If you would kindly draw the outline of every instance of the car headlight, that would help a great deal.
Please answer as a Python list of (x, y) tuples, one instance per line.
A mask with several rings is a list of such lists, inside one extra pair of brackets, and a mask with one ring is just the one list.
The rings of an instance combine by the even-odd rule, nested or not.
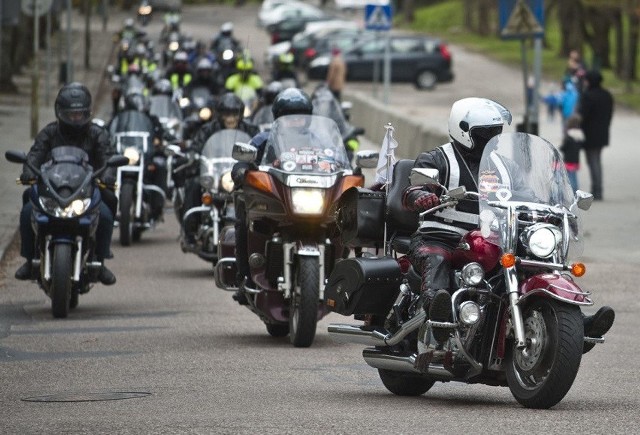
[(320, 189), (293, 188), (291, 194), (293, 212), (297, 214), (317, 215), (321, 214), (324, 208), (324, 190)]
[(551, 257), (562, 243), (562, 233), (556, 226), (545, 223), (538, 223), (527, 228), (523, 234), (524, 239), (523, 241), (531, 253), (535, 256), (541, 258), (546, 258)]
[(132, 147), (128, 147), (124, 149), (123, 155), (129, 159), (129, 165), (133, 165), (137, 164), (140, 159), (140, 153), (136, 148)]
[(220, 184), (223, 190), (227, 192), (232, 192), (232, 191), (234, 187), (234, 183), (231, 176), (231, 172), (229, 171), (224, 173), (221, 178)]
[(212, 188), (213, 187), (214, 179), (211, 175), (201, 175), (200, 178), (200, 183), (203, 188), (208, 190)]
[(66, 207), (62, 208), (54, 199), (46, 197), (40, 197), (39, 199), (40, 205), (46, 213), (58, 218), (71, 218), (79, 216), (85, 213), (88, 209), (91, 203), (91, 198), (77, 199), (73, 201)]

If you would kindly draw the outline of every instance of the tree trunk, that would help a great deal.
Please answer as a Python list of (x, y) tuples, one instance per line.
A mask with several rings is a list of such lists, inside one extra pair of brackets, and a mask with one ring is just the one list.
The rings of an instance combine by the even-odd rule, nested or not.
[(558, 56), (562, 58), (566, 58), (571, 50), (577, 50), (582, 54), (585, 40), (584, 27), (584, 12), (579, 0), (562, 0), (557, 2), (558, 16), (560, 27), (561, 38)]
[(612, 22), (612, 16), (617, 8), (601, 7), (587, 7), (587, 21), (591, 26), (593, 33), (591, 41), (591, 45), (593, 53), (593, 59), (591, 63), (592, 68), (597, 69), (611, 69), (609, 34)]
[(628, 54), (627, 58), (629, 67), (628, 74), (628, 80), (633, 81), (637, 79), (637, 70), (636, 66), (638, 54), (638, 49), (640, 34), (640, 18), (638, 10), (638, 2), (633, 0), (632, 5), (633, 6), (629, 11), (629, 31)]

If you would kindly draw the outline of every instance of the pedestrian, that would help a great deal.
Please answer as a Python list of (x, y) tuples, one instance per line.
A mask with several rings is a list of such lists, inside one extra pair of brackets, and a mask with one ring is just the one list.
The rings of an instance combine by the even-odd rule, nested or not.
[(565, 132), (560, 150), (563, 152), (563, 159), (570, 183), (574, 192), (579, 188), (577, 176), (577, 173), (579, 169), (579, 160), (580, 150), (584, 143), (584, 134), (581, 128), (581, 117), (577, 114), (573, 114), (568, 118)]
[(342, 91), (346, 82), (347, 70), (346, 64), (342, 56), (341, 51), (338, 47), (332, 47), (332, 57), (328, 67), (326, 81), (329, 88), (337, 99), (340, 101)]
[(614, 101), (610, 92), (601, 86), (603, 78), (600, 72), (592, 70), (585, 73), (583, 90), (580, 100), (578, 111), (582, 118), (581, 126), (585, 137), (583, 148), (585, 152), (591, 180), (591, 190), (595, 200), (603, 200), (602, 174), (601, 155), (602, 149), (609, 144), (610, 128), (614, 107)]
[(579, 93), (577, 87), (572, 80), (568, 79), (563, 82), (563, 90), (558, 94), (557, 99), (562, 119), (563, 135), (567, 128), (567, 119), (575, 113), (579, 99)]
[(581, 84), (583, 78), (586, 72), (586, 69), (580, 54), (578, 50), (573, 49), (569, 53), (566, 66), (564, 80), (571, 79), (578, 89)]

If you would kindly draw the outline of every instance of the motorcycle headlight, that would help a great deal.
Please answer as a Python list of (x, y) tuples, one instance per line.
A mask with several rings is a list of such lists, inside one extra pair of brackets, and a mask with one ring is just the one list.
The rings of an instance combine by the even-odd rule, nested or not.
[(226, 61), (231, 60), (234, 56), (233, 50), (227, 49), (228, 50), (224, 50), (222, 54), (222, 59)]
[(184, 97), (179, 100), (179, 105), (181, 108), (185, 108), (189, 106), (190, 105), (190, 101), (189, 98), (185, 97)]
[(480, 319), (481, 315), (481, 311), (479, 306), (475, 302), (471, 301), (465, 301), (460, 305), (459, 312), (459, 318), (462, 323), (468, 326), (476, 324)]
[(297, 214), (316, 215), (321, 214), (324, 208), (324, 190), (320, 189), (293, 188), (291, 194), (293, 212)]
[(76, 199), (66, 207), (62, 208), (54, 199), (46, 197), (40, 197), (39, 199), (40, 205), (45, 212), (58, 218), (71, 218), (79, 216), (85, 213), (88, 209), (91, 203), (91, 198), (81, 199)]
[(227, 192), (232, 192), (232, 191), (234, 187), (234, 183), (231, 176), (231, 172), (229, 171), (224, 173), (221, 178), (220, 184), (223, 190)]
[(203, 107), (205, 108), (200, 109), (199, 114), (199, 118), (203, 121), (208, 121), (210, 118), (211, 120), (212, 113), (211, 109), (207, 107)]
[(123, 155), (129, 159), (129, 165), (133, 165), (137, 164), (140, 159), (140, 154), (138, 150), (136, 148), (132, 147), (128, 147), (124, 149)]
[(473, 262), (465, 265), (462, 269), (461, 273), (461, 277), (463, 281), (466, 285), (472, 286), (476, 286), (481, 283), (484, 278), (484, 271), (481, 265), (477, 263)]
[(151, 13), (152, 9), (153, 8), (149, 5), (141, 5), (138, 10), (138, 13), (141, 15), (148, 15)]
[(203, 188), (208, 190), (212, 188), (214, 180), (212, 176), (210, 175), (201, 175), (200, 178), (200, 183)]
[(168, 47), (170, 51), (177, 51), (179, 47), (179, 42), (175, 41), (173, 41), (169, 43)]
[(544, 223), (538, 223), (527, 228), (523, 234), (524, 239), (523, 241), (531, 253), (535, 256), (541, 258), (546, 258), (551, 257), (562, 243), (562, 234), (559, 228), (553, 225)]

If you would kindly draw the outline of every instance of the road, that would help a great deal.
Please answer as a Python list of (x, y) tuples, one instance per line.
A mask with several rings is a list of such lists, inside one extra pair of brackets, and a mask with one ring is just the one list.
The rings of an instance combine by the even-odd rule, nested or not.
[[(505, 388), (455, 383), (438, 384), (426, 395), (416, 398), (393, 397), (382, 385), (375, 370), (366, 365), (360, 355), (363, 346), (335, 343), (326, 332), (328, 323), (350, 321), (334, 313), (321, 320), (313, 347), (306, 349), (293, 348), (286, 338), (271, 338), (257, 317), (231, 300), (231, 294), (215, 288), (211, 266), (192, 255), (181, 253), (177, 240), (178, 228), (171, 210), (167, 209), (165, 222), (142, 236), (141, 242), (125, 249), (118, 245), (116, 229), (113, 247), (115, 257), (109, 264), (119, 278), (114, 287), (97, 286), (80, 298), (80, 304), (66, 320), (52, 320), (48, 298), (33, 284), (14, 280), (11, 275), (20, 263), (15, 250), (4, 265), (0, 291), (0, 433), (92, 433), (357, 434), (407, 434), (416, 432), (467, 433), (491, 430), (496, 433), (627, 433), (635, 431), (640, 407), (640, 387), (636, 377), (640, 367), (637, 356), (638, 328), (635, 276), (636, 263), (624, 260), (624, 253), (634, 253), (629, 244), (617, 243), (620, 261), (596, 261), (581, 282), (587, 288), (597, 289), (596, 302), (616, 306), (619, 318), (606, 343), (585, 356), (578, 376), (569, 394), (551, 411), (524, 410)], [(221, 11), (201, 7), (185, 9), (184, 20), (192, 34), (201, 37), (212, 35), (223, 21), (235, 21), (237, 35), (247, 34), (246, 41), (257, 57), (267, 38), (255, 26), (255, 8), (226, 8)], [(52, 403), (30, 402), (23, 399), (56, 394), (68, 398), (123, 398), (125, 393), (150, 393), (130, 399)], [(591, 238), (599, 245), (613, 243), (611, 236), (593, 231)], [(444, 89), (417, 96), (437, 100), (440, 92), (452, 92)], [(461, 91), (470, 92), (472, 85), (461, 83)], [(149, 28), (150, 33), (159, 30), (155, 22)]]

